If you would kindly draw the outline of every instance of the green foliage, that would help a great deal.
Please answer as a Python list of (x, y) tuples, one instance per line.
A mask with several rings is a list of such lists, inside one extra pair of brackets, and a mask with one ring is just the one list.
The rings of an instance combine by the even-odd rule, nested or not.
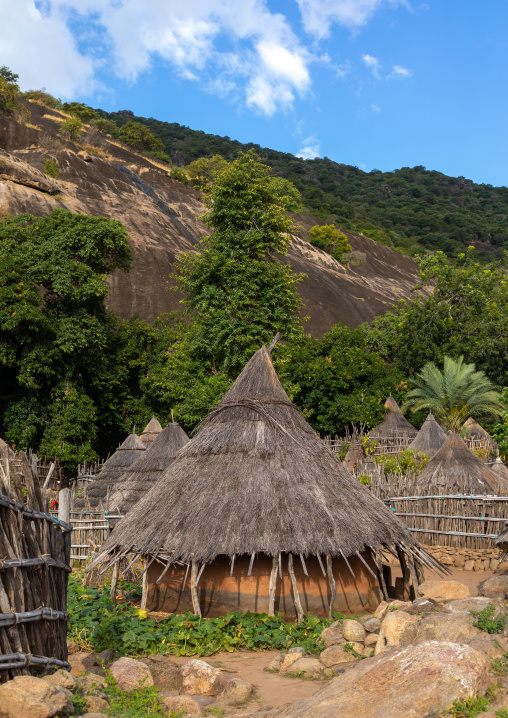
[(271, 179), (272, 186), (279, 199), (281, 205), (285, 210), (293, 212), (303, 212), (304, 210), (301, 194), (292, 182), (282, 177), (274, 176)]
[(112, 121), (103, 118), (99, 116), (97, 117), (99, 118), (90, 120), (90, 125), (96, 128), (99, 132), (110, 135), (114, 137), (118, 132), (118, 128), (116, 124)]
[(60, 134), (65, 137), (66, 137), (72, 141), (77, 142), (80, 138), (82, 134), (83, 130), (83, 124), (80, 118), (76, 116), (73, 116), (66, 119), (61, 123), (60, 130)]
[(63, 110), (70, 114), (79, 118), (83, 123), (90, 123), (93, 121), (100, 121), (101, 119), (98, 112), (85, 104), (77, 102), (63, 103)]
[(190, 613), (172, 615), (157, 621), (143, 617), (144, 612), (126, 603), (113, 603), (110, 598), (108, 584), (97, 589), (82, 586), (81, 577), (73, 573), (69, 578), (68, 610), (69, 614), (69, 638), (93, 647), (97, 651), (109, 649), (121, 654), (133, 656), (158, 653), (191, 656), (206, 656), (222, 651), (232, 651), (244, 648), (250, 650), (286, 650), (294, 646), (302, 646), (306, 653), (318, 653), (323, 649), (318, 640), (322, 631), (335, 620), (343, 620), (345, 616), (335, 613), (333, 619), (321, 619), (314, 616), (306, 616), (300, 624), (288, 623), (278, 615), (271, 617), (264, 613), (229, 613), (225, 616), (213, 619), (204, 619)]
[(4, 79), (8, 83), (18, 84), (19, 75), (11, 71), (5, 64), (0, 67), (0, 78)]
[(179, 167), (173, 167), (171, 171), (171, 178), (185, 185), (186, 185), (188, 180), (187, 175), (185, 171)]
[(491, 664), (492, 671), (496, 675), (504, 676), (508, 675), (508, 651), (505, 651), (503, 656), (496, 658), (492, 659)]
[(206, 192), (210, 190), (217, 176), (228, 167), (228, 162), (220, 155), (215, 155), (210, 158), (201, 158), (190, 163), (187, 168), (187, 173), (194, 187), (202, 191)]
[(0, 75), (0, 112), (11, 116), (19, 106), (18, 96), (19, 92), (19, 86), (14, 82), (9, 82)]
[(162, 698), (155, 686), (146, 687), (142, 686), (131, 691), (125, 692), (119, 689), (113, 676), (109, 672), (106, 675), (106, 685), (102, 690), (108, 696), (110, 703), (108, 713), (109, 718), (152, 718), (155, 716), (167, 716), (167, 712), (164, 710)]
[(473, 625), (481, 630), (490, 634), (499, 633), (503, 633), (508, 618), (508, 614), (502, 614), (501, 616), (495, 617), (496, 608), (494, 604), (488, 604), (481, 612), (474, 611), (470, 611), (471, 614), (477, 618)]
[(369, 485), (371, 482), (371, 476), (367, 474), (360, 474), (358, 477), (359, 482), (363, 484), (364, 485)]
[(136, 122), (128, 122), (115, 134), (123, 143), (136, 150), (152, 152), (164, 152), (164, 147), (160, 139), (156, 138), (147, 127), (140, 123)]
[(56, 161), (55, 161), (50, 158), (45, 158), (44, 165), (44, 171), (47, 175), (56, 179), (60, 175), (60, 170)]
[(443, 372), (432, 362), (427, 363), (416, 377), (410, 380), (414, 387), (407, 394), (403, 409), (410, 408), (414, 411), (431, 411), (439, 422), (446, 428), (452, 431), (458, 431), (468, 416), (478, 417), (499, 418), (505, 406), (502, 402), (500, 393), (482, 371), (476, 371), (475, 364), (466, 364), (462, 355), (457, 361), (445, 355)]
[(444, 715), (454, 718), (474, 718), (480, 713), (488, 712), (491, 703), (496, 698), (494, 691), (495, 687), (490, 687), (485, 697), (474, 697), (466, 699), (464, 702), (454, 701), (452, 708), (447, 711)]
[(494, 425), (491, 435), (498, 444), (500, 455), (505, 462), (508, 457), (508, 387), (505, 387), (501, 394), (501, 400), (507, 408), (502, 414), (500, 422)]
[(27, 100), (34, 101), (39, 103), (51, 109), (62, 109), (63, 105), (60, 99), (53, 96), (42, 89), (43, 90), (30, 90), (22, 93), (22, 97)]
[(508, 708), (505, 708), (499, 711), (496, 711), (495, 716), (495, 718), (508, 718)]
[(410, 471), (416, 473), (418, 473), (423, 470), (430, 460), (428, 455), (407, 449), (404, 449), (399, 455), (373, 455), (373, 458), (377, 465), (382, 465), (387, 476), (398, 473), (405, 474)]
[(169, 155), (163, 151), (158, 150), (160, 151), (152, 151), (145, 153), (149, 156), (152, 157), (157, 160), (164, 162), (169, 165), (171, 165), (171, 159)]
[(352, 250), (351, 246), (348, 241), (347, 236), (342, 232), (334, 227), (334, 225), (316, 225), (309, 230), (309, 241), (314, 245), (324, 250), (333, 256), (337, 261), (342, 262), (344, 253)]

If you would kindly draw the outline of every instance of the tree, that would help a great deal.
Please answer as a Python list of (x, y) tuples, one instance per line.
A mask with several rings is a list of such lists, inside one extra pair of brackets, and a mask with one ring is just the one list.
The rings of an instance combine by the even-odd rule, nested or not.
[(227, 168), (229, 164), (221, 155), (217, 154), (210, 158), (200, 158), (189, 164), (187, 168), (187, 173), (193, 185), (198, 189), (205, 192), (210, 190), (217, 176)]
[(69, 103), (64, 103), (63, 106), (64, 111), (68, 112), (68, 113), (77, 117), (85, 123), (89, 123), (94, 120), (101, 120), (100, 116), (98, 112), (92, 108), (82, 103), (74, 102)]
[(351, 246), (348, 241), (347, 236), (342, 232), (334, 227), (334, 225), (316, 225), (309, 230), (309, 241), (314, 245), (324, 250), (333, 256), (338, 261), (342, 263), (343, 253), (351, 251)]
[(118, 131), (117, 137), (125, 144), (139, 151), (160, 152), (164, 152), (164, 146), (161, 140), (155, 137), (149, 129), (144, 125), (135, 121), (130, 121)]
[(63, 121), (60, 126), (60, 134), (65, 137), (67, 137), (72, 141), (76, 142), (80, 139), (83, 129), (83, 124), (80, 118), (76, 116), (72, 116)]
[(18, 98), (19, 92), (19, 87), (17, 82), (20, 77), (4, 65), (0, 67), (0, 113), (12, 115), (19, 106), (19, 102)]
[(432, 362), (427, 363), (416, 377), (409, 381), (414, 387), (407, 394), (403, 410), (409, 408), (413, 411), (430, 411), (443, 426), (451, 431), (458, 431), (469, 416), (480, 418), (499, 418), (505, 408), (497, 389), (482, 371), (477, 371), (474, 364), (466, 364), (462, 355), (457, 361), (445, 355), (443, 372)]
[(4, 79), (7, 83), (18, 84), (19, 75), (11, 71), (5, 64), (0, 67), (0, 78)]
[[(503, 460), (506, 461), (508, 457), (508, 407), (501, 416), (501, 421), (494, 426), (492, 432), (492, 438), (498, 443), (500, 455)], [(501, 397), (506, 408), (508, 406), (508, 387), (504, 387)]]

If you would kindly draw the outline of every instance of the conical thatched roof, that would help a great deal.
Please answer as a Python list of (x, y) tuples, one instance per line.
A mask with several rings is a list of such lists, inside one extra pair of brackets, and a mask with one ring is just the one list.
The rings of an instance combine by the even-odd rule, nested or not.
[(108, 502), (108, 510), (119, 511), (125, 515), (152, 487), (159, 479), (164, 471), (169, 468), (179, 450), (189, 442), (188, 436), (178, 423), (174, 422), (167, 425), (143, 454), (130, 466), (128, 471), (121, 477), (110, 496)]
[(418, 552), (418, 544), (401, 521), (350, 474), (327, 448), (289, 399), (279, 381), (266, 348), (262, 347), (250, 360), (220, 403), (207, 417), (196, 436), (183, 448), (155, 486), (116, 527), (96, 562), (103, 560), (112, 552), (132, 550), (144, 554), (171, 556), (171, 560), (210, 562), (219, 555), (241, 555), (259, 552), (274, 556), (282, 552), (306, 555), (348, 556), (384, 545), (413, 546)]
[(383, 421), (374, 428), (369, 434), (369, 438), (373, 439), (386, 438), (398, 438), (405, 436), (412, 438), (416, 436), (418, 432), (407, 420), (403, 415), (397, 403), (394, 398), (390, 396), (385, 402), (385, 406), (388, 410)]
[(136, 434), (130, 434), (111, 457), (104, 464), (101, 470), (93, 482), (90, 483), (86, 490), (86, 499), (84, 494), (77, 498), (75, 504), (75, 508), (84, 508), (87, 504), (91, 507), (97, 507), (102, 501), (103, 505), (107, 495), (113, 485), (123, 474), (128, 467), (135, 462), (137, 458), (145, 452), (146, 448), (139, 438)]
[(508, 468), (498, 456), (494, 464), (489, 468), (495, 472), (497, 476), (504, 480), (508, 483)]
[(464, 493), (480, 495), (496, 495), (506, 493), (508, 486), (505, 482), (475, 455), (470, 451), (458, 433), (451, 433), (444, 443), (417, 478), (416, 485), (417, 489), (422, 495), (435, 493), (444, 494)]
[(354, 473), (357, 467), (365, 461), (365, 453), (361, 444), (353, 439), (351, 443), (347, 453), (342, 463), (351, 473)]
[(147, 425), (139, 437), (144, 444), (145, 444), (146, 448), (153, 442), (162, 431), (162, 427), (156, 417), (152, 417), (152, 418)]
[(430, 456), (432, 456), (439, 450), (446, 440), (447, 436), (432, 414), (430, 412), (417, 435), (408, 448), (412, 450), (424, 453)]

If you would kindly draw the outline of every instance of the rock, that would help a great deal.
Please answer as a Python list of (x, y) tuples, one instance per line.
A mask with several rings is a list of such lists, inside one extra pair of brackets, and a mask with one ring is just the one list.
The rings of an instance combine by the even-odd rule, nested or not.
[(504, 599), (508, 592), (508, 575), (504, 574), (489, 578), (481, 583), (478, 588), (478, 592), (480, 596)]
[(340, 621), (336, 621), (327, 628), (322, 631), (320, 638), (323, 643), (325, 648), (345, 642), (343, 640), (343, 625)]
[(379, 637), (379, 634), (371, 633), (366, 636), (365, 645), (365, 647), (371, 647), (375, 646)]
[(140, 687), (149, 687), (155, 685), (149, 669), (145, 664), (138, 660), (126, 657), (122, 657), (113, 663), (110, 667), (111, 672), (116, 681), (119, 688), (124, 691), (128, 692)]
[(152, 676), (155, 686), (158, 690), (165, 691), (175, 690), (180, 693), (183, 688), (183, 677), (179, 668), (174, 665), (172, 661), (165, 656), (154, 655), (142, 660), (148, 667)]
[(473, 571), (474, 569), (474, 560), (469, 559), (471, 560), (466, 560), (464, 566), (464, 570), (469, 571)]
[(498, 601), (485, 597), (470, 597), (470, 598), (453, 601), (444, 605), (443, 609), (448, 612), (455, 613), (474, 611), (480, 612), (490, 605), (494, 605), (496, 610), (494, 615), (499, 616), (503, 611)]
[(364, 642), (366, 634), (366, 629), (358, 621), (354, 620), (345, 620), (343, 626), (343, 637), (346, 642)]
[(420, 585), (419, 590), (422, 597), (431, 599), (437, 602), (448, 602), (454, 600), (470, 597), (470, 591), (468, 587), (458, 582), (452, 581), (426, 581)]
[(387, 615), (382, 624), (378, 640), (376, 644), (375, 653), (376, 656), (394, 647), (403, 646), (407, 646), (415, 642), (418, 635), (418, 626), (413, 619), (414, 617), (402, 611), (396, 611)]
[(388, 607), (388, 611), (401, 610), (405, 610), (411, 606), (412, 602), (411, 601), (395, 600), (390, 602)]
[(107, 649), (97, 654), (97, 664), (102, 665), (100, 664), (104, 663), (108, 664), (114, 660), (114, 652), (111, 650)]
[(366, 657), (370, 657), (374, 655), (374, 645), (365, 645), (361, 651), (361, 655)]
[(194, 716), (201, 716), (202, 712), (201, 707), (189, 696), (182, 695), (178, 696), (164, 697), (163, 702), (163, 707), (170, 714), (184, 715), (188, 714)]
[(18, 676), (0, 686), (0, 715), (4, 718), (50, 718), (54, 716), (61, 716), (74, 715), (74, 706), (68, 697), (66, 689), (53, 685), (45, 680), (31, 676)]
[(422, 643), (428, 641), (444, 641), (458, 643), (467, 643), (479, 635), (480, 630), (472, 625), (475, 619), (469, 612), (456, 613), (444, 612), (439, 612), (430, 615), (423, 619), (419, 625), (419, 632), (417, 643)]
[(329, 668), (340, 666), (343, 664), (351, 663), (356, 661), (356, 659), (350, 651), (344, 651), (343, 647), (338, 645), (325, 649), (320, 655), (320, 660), (323, 665)]
[(504, 655), (504, 651), (499, 642), (499, 636), (495, 634), (491, 635), (483, 632), (482, 633), (469, 642), (468, 645), (481, 653), (486, 655), (491, 659), (499, 657)]
[(87, 713), (81, 716), (81, 718), (108, 718), (107, 714), (105, 713), (100, 713), (95, 712), (91, 713)]
[(77, 680), (78, 685), (79, 685), (86, 691), (90, 691), (94, 689), (98, 690), (106, 685), (104, 677), (93, 674), (79, 676)]
[(239, 702), (243, 702), (250, 696), (254, 689), (253, 684), (232, 676), (226, 673), (221, 673), (217, 678), (214, 684), (214, 694), (220, 701)]
[(206, 662), (196, 659), (192, 659), (181, 668), (181, 672), (183, 677), (183, 692), (189, 695), (214, 695), (214, 684), (220, 674), (219, 670), (211, 666)]
[(350, 642), (352, 641), (346, 643), (345, 646), (347, 645), (349, 649), (351, 649), (356, 652), (359, 653), (363, 650), (364, 644), (363, 642)]
[(435, 603), (429, 599), (424, 598), (420, 598), (413, 602), (411, 606), (405, 609), (405, 612), (411, 615), (415, 615), (422, 616), (435, 611)]
[(75, 677), (87, 672), (94, 672), (100, 670), (96, 666), (96, 655), (93, 653), (78, 652), (70, 655), (69, 654), (68, 661), (71, 667), (71, 672)]
[(479, 560), (481, 559), (476, 559), (474, 562), (474, 571), (483, 571), (484, 569), (483, 561)]
[(319, 677), (323, 674), (324, 666), (320, 660), (310, 657), (302, 657), (290, 667), (287, 671), (288, 674), (309, 678)]
[(54, 673), (43, 676), (42, 679), (53, 685), (59, 686), (70, 690), (74, 689), (76, 683), (76, 679), (69, 672), (59, 669)]
[(86, 697), (86, 701), (85, 706), (86, 710), (90, 712), (103, 713), (109, 711), (109, 705), (108, 701), (104, 698), (95, 695), (91, 695)]
[(285, 654), (277, 657), (270, 662), (266, 668), (266, 670), (273, 672), (279, 672)]
[(498, 559), (492, 558), (490, 560), (490, 570), (494, 572), (498, 567), (500, 563), (500, 562)]
[(368, 619), (363, 625), (364, 628), (367, 633), (378, 633), (381, 628), (381, 621), (378, 619), (373, 617)]
[(382, 621), (388, 611), (388, 603), (385, 601), (381, 601), (373, 615), (374, 615), (374, 617)]
[(454, 557), (453, 563), (455, 567), (459, 568), (463, 568), (465, 564), (466, 560), (465, 556), (459, 554)]
[(450, 565), (450, 566), (454, 564), (454, 559), (450, 556), (446, 555), (448, 556), (444, 556), (439, 560), (445, 565)]
[(80, 652), (80, 648), (78, 644), (71, 640), (67, 640), (67, 648), (68, 654), (69, 656), (76, 653)]
[(471, 697), (484, 694), (489, 685), (488, 662), (487, 658), (468, 646), (445, 643), (431, 642), (402, 648), (396, 648), (388, 654), (362, 661), (310, 697), (285, 708), (277, 714), (281, 718), (331, 718), (336, 715), (345, 718), (416, 718), (442, 715), (452, 704), (454, 700), (463, 701)]
[(304, 648), (302, 647), (293, 647), (288, 651), (288, 655), (297, 654), (303, 655), (304, 653)]
[(283, 674), (286, 672), (291, 665), (302, 658), (302, 653), (288, 653), (283, 659), (280, 668), (280, 673)]

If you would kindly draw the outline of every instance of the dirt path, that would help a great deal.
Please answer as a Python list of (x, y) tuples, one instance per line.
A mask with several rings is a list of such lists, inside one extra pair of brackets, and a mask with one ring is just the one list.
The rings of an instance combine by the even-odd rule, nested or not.
[[(479, 584), (495, 575), (499, 575), (499, 573), (495, 574), (491, 570), (478, 572), (461, 570), (450, 566), (452, 573), (446, 580), (455, 581), (466, 585), (470, 590), (472, 596), (477, 596)], [(426, 580), (439, 580), (439, 578), (429, 570), (425, 569), (425, 576)], [(400, 569), (392, 568), (392, 577), (402, 576)]]

